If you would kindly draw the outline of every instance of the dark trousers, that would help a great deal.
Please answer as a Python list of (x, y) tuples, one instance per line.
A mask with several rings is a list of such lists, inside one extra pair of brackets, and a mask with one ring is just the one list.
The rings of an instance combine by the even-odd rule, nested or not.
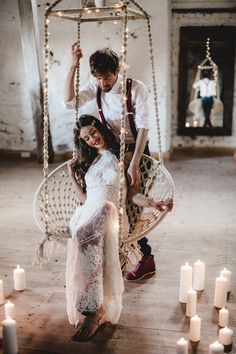
[(138, 241), (138, 243), (140, 246), (141, 251), (144, 257), (145, 256), (150, 256), (151, 254), (151, 246), (147, 244), (148, 240), (146, 237), (144, 237)]
[[(151, 254), (151, 250), (152, 250), (150, 245), (148, 245), (148, 239), (145, 237), (144, 237), (138, 241), (138, 242), (140, 246), (141, 251), (144, 257), (145, 256), (150, 256)], [(144, 154), (148, 155), (149, 157), (150, 155), (150, 150), (149, 152), (148, 142), (145, 147)]]
[(213, 97), (211, 96), (209, 97), (203, 97), (201, 98), (203, 111), (204, 113), (205, 119), (204, 126), (208, 126), (206, 125), (212, 126), (210, 119), (211, 110), (213, 106)]

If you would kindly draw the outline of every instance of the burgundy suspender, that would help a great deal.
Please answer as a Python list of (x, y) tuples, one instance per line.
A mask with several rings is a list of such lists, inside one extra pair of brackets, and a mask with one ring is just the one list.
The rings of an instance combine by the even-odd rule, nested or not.
[[(130, 128), (135, 140), (136, 140), (137, 134), (137, 130), (135, 126), (134, 117), (133, 107), (132, 102), (132, 95), (131, 91), (132, 85), (132, 79), (129, 79), (128, 77), (126, 84), (127, 111)], [(101, 120), (103, 124), (107, 127), (108, 123), (107, 123), (104, 115), (102, 110), (101, 103), (101, 89), (102, 88), (98, 87), (97, 94), (97, 103), (99, 111), (99, 115)]]
[(97, 103), (99, 111), (99, 115), (101, 120), (103, 124), (107, 127), (107, 121), (106, 123), (105, 117), (102, 110), (101, 103), (101, 89), (102, 88), (98, 87), (97, 94)]
[(126, 95), (127, 101), (126, 99), (127, 107), (127, 111), (129, 122), (130, 128), (134, 138), (136, 140), (138, 132), (137, 131), (135, 124), (134, 118), (134, 114), (132, 102), (132, 94), (131, 90), (132, 86), (132, 79), (128, 78), (126, 84)]

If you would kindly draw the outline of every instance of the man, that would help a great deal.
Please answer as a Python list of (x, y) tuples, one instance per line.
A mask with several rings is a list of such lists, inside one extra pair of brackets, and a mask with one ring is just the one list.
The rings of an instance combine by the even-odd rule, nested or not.
[[(122, 113), (121, 100), (121, 78), (119, 74), (119, 59), (117, 54), (107, 47), (105, 50), (99, 50), (92, 54), (89, 61), (91, 72), (94, 77), (94, 79), (87, 83), (79, 92), (79, 107), (83, 106), (87, 102), (97, 99), (98, 108), (101, 121), (110, 128), (118, 139), (120, 134), (120, 126)], [(140, 181), (139, 164), (147, 142), (148, 128), (148, 94), (147, 89), (143, 83), (137, 80), (128, 80), (127, 85), (127, 92), (129, 92), (129, 97), (127, 107), (128, 111), (125, 127), (126, 156), (130, 155), (127, 171), (127, 176), (131, 186), (138, 185)], [(139, 242), (143, 256), (140, 262), (138, 263), (133, 271), (126, 274), (126, 280), (138, 280), (149, 274), (155, 273), (155, 264), (153, 255), (151, 255), (151, 247), (147, 244), (148, 240), (144, 237)], [(72, 60), (70, 69), (66, 80), (65, 103), (66, 107), (70, 109), (75, 108), (75, 101), (74, 82), (76, 70), (79, 61), (83, 56), (80, 48), (75, 44), (72, 45)]]
[(211, 75), (209, 71), (205, 70), (202, 75), (202, 79), (194, 83), (193, 86), (194, 89), (199, 91), (201, 99), (205, 120), (203, 127), (208, 127), (206, 126), (212, 127), (212, 124), (210, 119), (211, 111), (213, 107), (214, 102), (214, 98), (212, 97), (216, 96), (216, 84), (214, 80), (211, 80)]

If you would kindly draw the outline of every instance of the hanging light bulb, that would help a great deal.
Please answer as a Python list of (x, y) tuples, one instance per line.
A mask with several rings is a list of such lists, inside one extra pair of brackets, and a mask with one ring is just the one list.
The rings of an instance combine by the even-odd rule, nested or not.
[(186, 128), (190, 127), (190, 123), (188, 122), (186, 122), (185, 125), (185, 127), (188, 127)]

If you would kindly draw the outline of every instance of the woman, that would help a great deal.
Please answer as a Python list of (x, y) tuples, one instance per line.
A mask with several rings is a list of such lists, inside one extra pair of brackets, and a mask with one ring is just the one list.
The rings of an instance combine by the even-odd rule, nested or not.
[[(101, 325), (108, 321), (115, 324), (119, 321), (122, 305), (123, 282), (119, 258), (118, 229), (118, 211), (119, 165), (117, 157), (119, 153), (119, 147), (112, 133), (101, 123), (95, 118), (89, 115), (82, 115), (76, 123), (74, 131), (74, 141), (78, 154), (78, 159), (69, 161), (68, 166), (69, 174), (76, 192), (83, 205), (78, 208), (71, 219), (70, 226), (72, 238), (68, 240), (66, 281), (67, 299), (67, 310), (69, 322), (77, 328), (81, 314), (86, 317), (79, 329), (71, 339), (81, 341), (88, 340), (98, 329)], [(140, 206), (153, 207), (161, 210), (165, 206), (171, 211), (173, 204), (171, 200), (155, 202), (135, 192), (131, 192), (132, 200)], [(127, 213), (123, 212), (123, 235), (127, 235), (129, 228)], [(122, 209), (125, 210), (125, 203)]]

